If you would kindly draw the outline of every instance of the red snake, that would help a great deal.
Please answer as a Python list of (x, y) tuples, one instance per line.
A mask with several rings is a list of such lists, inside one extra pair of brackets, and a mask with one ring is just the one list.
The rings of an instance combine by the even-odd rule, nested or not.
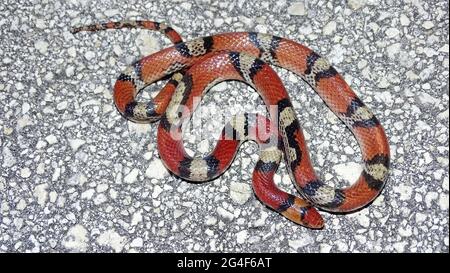
[[(380, 122), (356, 95), (338, 72), (322, 57), (308, 48), (291, 40), (271, 35), (252, 32), (242, 32), (224, 33), (183, 42), (179, 34), (167, 25), (149, 21), (125, 21), (99, 24), (74, 28), (72, 32), (127, 28), (140, 28), (160, 31), (166, 35), (175, 45), (145, 57), (133, 64), (120, 75), (114, 86), (114, 100), (117, 108), (123, 116), (136, 122), (151, 122), (159, 120), (157, 143), (161, 160), (170, 171), (181, 178), (192, 181), (206, 181), (218, 177), (230, 166), (241, 143), (247, 140), (256, 141), (260, 147), (260, 156), (253, 173), (253, 188), (256, 195), (264, 204), (296, 223), (312, 228), (322, 228), (325, 223), (315, 207), (332, 212), (348, 212), (356, 210), (372, 202), (384, 187), (388, 175), (390, 154), (388, 141)], [(342, 189), (335, 189), (325, 184), (317, 177), (311, 163), (302, 131), (289, 97), (280, 79), (268, 64), (288, 69), (301, 77), (316, 91), (330, 109), (342, 120), (355, 136), (360, 146), (365, 167), (358, 179), (352, 186)], [(243, 81), (257, 90), (267, 107), (275, 106), (269, 118), (256, 114), (245, 114), (236, 116), (225, 126), (214, 150), (205, 157), (193, 158), (185, 152), (182, 139), (182, 122), (190, 118), (198, 103), (194, 103), (194, 98), (203, 96), (213, 85), (226, 80)], [(277, 188), (273, 178), (283, 156), (291, 178), (295, 183), (302, 199)], [(169, 81), (153, 100), (144, 103), (134, 101), (137, 93), (150, 84), (171, 75)]]

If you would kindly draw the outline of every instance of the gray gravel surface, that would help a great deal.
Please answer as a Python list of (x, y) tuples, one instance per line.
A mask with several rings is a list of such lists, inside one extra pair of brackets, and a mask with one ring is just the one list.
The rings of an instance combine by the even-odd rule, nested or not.
[[(5, 0), (0, 5), (0, 252), (57, 252), (80, 251), (151, 252), (196, 251), (327, 252), (449, 252), (449, 177), (448, 173), (449, 155), (449, 46), (448, 1), (395, 0), (334, 1), (308, 0), (293, 2), (285, 0), (243, 1), (231, 2), (210, 0), (188, 1), (101, 1), (79, 0), (55, 1), (20, 1)], [(257, 159), (258, 150), (255, 144), (248, 143), (243, 146), (229, 171), (214, 181), (200, 184), (188, 183), (168, 174), (158, 157), (156, 146), (156, 125), (128, 123), (114, 108), (111, 92), (116, 76), (131, 62), (169, 45), (169, 41), (157, 33), (141, 30), (117, 30), (73, 35), (68, 31), (74, 26), (120, 19), (149, 19), (170, 24), (187, 40), (216, 33), (232, 31), (256, 31), (274, 34), (301, 42), (328, 58), (383, 123), (390, 141), (392, 153), (392, 169), (389, 181), (381, 196), (370, 206), (356, 213), (344, 215), (324, 214), (326, 229), (310, 230), (292, 223), (261, 204), (254, 195), (250, 186), (251, 173)], [(331, 184), (341, 186), (353, 182), (359, 174), (361, 155), (355, 139), (324, 105), (317, 95), (296, 76), (284, 70), (276, 69), (292, 97), (306, 135), (312, 159), (320, 176)], [(201, 104), (213, 113), (224, 109), (230, 112), (264, 110), (258, 95), (244, 84), (231, 82), (217, 85)], [(205, 153), (212, 147), (221, 127), (221, 121), (207, 114), (200, 117), (204, 122), (201, 130), (192, 130), (184, 139), (192, 153)], [(288, 192), (296, 192), (283, 167), (276, 177), (277, 184)], [(199, 138), (199, 132), (211, 132), (210, 136)], [(148, 98), (152, 93), (146, 92), (140, 98)]]

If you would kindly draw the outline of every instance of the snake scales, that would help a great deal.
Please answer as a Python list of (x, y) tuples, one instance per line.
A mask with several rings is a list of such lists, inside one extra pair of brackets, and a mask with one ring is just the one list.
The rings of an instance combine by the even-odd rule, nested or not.
[[(326, 60), (310, 49), (294, 41), (272, 35), (252, 32), (236, 32), (219, 34), (183, 42), (181, 36), (173, 29), (163, 24), (150, 21), (124, 21), (91, 25), (74, 28), (72, 32), (127, 28), (140, 28), (159, 31), (166, 35), (175, 45), (145, 57), (128, 67), (118, 78), (114, 87), (114, 100), (117, 108), (123, 116), (136, 122), (153, 122), (159, 120), (157, 143), (160, 156), (165, 165), (171, 172), (184, 179), (194, 181), (204, 181), (216, 178), (230, 166), (241, 143), (248, 140), (256, 141), (260, 147), (259, 159), (254, 170), (252, 182), (255, 194), (263, 203), (292, 221), (310, 228), (323, 228), (324, 222), (316, 208), (333, 212), (348, 212), (356, 210), (372, 202), (384, 187), (388, 174), (390, 153), (389, 146), (383, 127), (374, 115), (355, 94), (342, 77)], [(269, 64), (288, 69), (301, 77), (316, 91), (326, 104), (345, 124), (355, 136), (360, 146), (364, 163), (364, 168), (358, 180), (348, 188), (335, 189), (323, 183), (314, 172), (308, 153), (304, 137), (289, 97), (281, 81)], [(182, 122), (189, 119), (197, 106), (193, 98), (203, 96), (213, 85), (226, 80), (243, 81), (257, 90), (267, 107), (274, 106), (269, 118), (258, 114), (245, 114), (233, 117), (223, 130), (214, 150), (205, 157), (191, 157), (185, 151), (182, 139)], [(302, 198), (287, 193), (278, 188), (274, 182), (273, 178), (283, 156), (290, 175)], [(154, 99), (146, 102), (137, 102), (135, 98), (138, 92), (150, 84), (170, 75), (170, 80)]]

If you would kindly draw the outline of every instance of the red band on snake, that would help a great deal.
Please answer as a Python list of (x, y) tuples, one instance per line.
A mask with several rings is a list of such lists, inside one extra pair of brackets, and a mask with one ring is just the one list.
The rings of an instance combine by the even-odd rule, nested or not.
[[(356, 95), (337, 71), (322, 57), (308, 48), (292, 40), (266, 34), (251, 32), (224, 33), (184, 42), (174, 30), (162, 24), (148, 21), (132, 21), (107, 23), (77, 28), (73, 31), (93, 31), (112, 28), (144, 28), (164, 32), (175, 45), (145, 57), (135, 63), (119, 76), (114, 88), (114, 100), (117, 108), (126, 118), (138, 122), (151, 122), (161, 119), (158, 130), (158, 148), (162, 161), (171, 172), (186, 180), (199, 181), (211, 180), (219, 176), (230, 166), (241, 143), (247, 140), (256, 141), (260, 146), (260, 156), (253, 174), (253, 188), (257, 197), (268, 206), (296, 223), (313, 228), (321, 228), (324, 224), (322, 218), (314, 207), (333, 212), (348, 212), (356, 210), (372, 202), (384, 187), (388, 175), (390, 154), (388, 141), (380, 122)], [(311, 163), (302, 131), (289, 97), (281, 81), (269, 64), (288, 69), (301, 77), (316, 91), (326, 104), (345, 124), (354, 134), (361, 148), (364, 165), (364, 169), (357, 181), (349, 187), (342, 189), (335, 189), (323, 183), (315, 173)], [(227, 124), (214, 150), (204, 158), (192, 158), (185, 152), (181, 136), (181, 122), (189, 118), (195, 109), (194, 97), (203, 96), (210, 87), (224, 80), (236, 80), (245, 82), (257, 90), (267, 106), (276, 106), (276, 113), (270, 113), (270, 118), (247, 114), (235, 117)], [(272, 180), (283, 154), (290, 175), (303, 199), (280, 190)], [(141, 103), (134, 101), (138, 92), (150, 84), (167, 76), (173, 77), (151, 102)], [(179, 112), (181, 106), (187, 109), (188, 116)], [(273, 129), (264, 137), (257, 133)]]

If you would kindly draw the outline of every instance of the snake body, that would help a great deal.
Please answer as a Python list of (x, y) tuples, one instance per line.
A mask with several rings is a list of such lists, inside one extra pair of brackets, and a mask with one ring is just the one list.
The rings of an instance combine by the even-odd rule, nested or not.
[[(218, 177), (230, 166), (241, 143), (248, 140), (256, 141), (260, 147), (260, 156), (253, 173), (252, 183), (255, 194), (262, 202), (292, 221), (310, 228), (323, 228), (323, 220), (315, 207), (332, 212), (349, 212), (359, 209), (374, 200), (384, 187), (388, 174), (390, 153), (387, 138), (379, 121), (369, 109), (356, 95), (338, 72), (331, 66), (327, 60), (303, 45), (291, 40), (267, 34), (252, 32), (242, 32), (224, 33), (183, 42), (180, 35), (169, 26), (149, 21), (131, 21), (106, 23), (77, 28), (72, 31), (94, 31), (113, 28), (141, 28), (162, 31), (175, 45), (145, 57), (128, 67), (118, 78), (114, 87), (114, 101), (119, 112), (128, 119), (138, 122), (151, 122), (159, 120), (157, 143), (161, 159), (171, 172), (184, 179), (194, 181), (206, 181)], [(358, 180), (348, 188), (335, 189), (322, 182), (315, 173), (308, 154), (305, 139), (288, 94), (279, 78), (269, 64), (289, 70), (300, 76), (316, 91), (326, 104), (345, 124), (355, 136), (361, 148), (364, 168)], [(190, 157), (185, 151), (181, 137), (183, 121), (189, 120), (197, 105), (193, 98), (203, 96), (210, 87), (224, 80), (235, 80), (245, 82), (257, 90), (267, 107), (275, 106), (269, 118), (255, 113), (236, 116), (225, 126), (214, 150), (205, 157)], [(272, 179), (283, 156), (288, 170), (302, 198), (286, 193), (277, 187)], [(153, 100), (146, 102), (136, 102), (135, 97), (144, 87), (167, 76), (172, 76), (169, 81)]]

